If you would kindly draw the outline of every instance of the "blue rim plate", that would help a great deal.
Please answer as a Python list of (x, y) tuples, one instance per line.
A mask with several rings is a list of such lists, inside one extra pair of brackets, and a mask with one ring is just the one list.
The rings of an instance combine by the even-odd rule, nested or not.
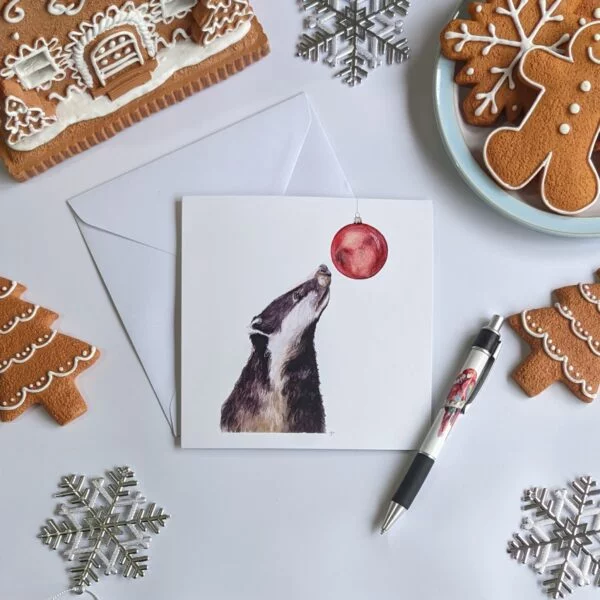
[(555, 235), (575, 237), (593, 237), (600, 236), (600, 217), (572, 217), (550, 213), (532, 206), (510, 194), (495, 183), (474, 158), (465, 140), (456, 108), (456, 99), (457, 87), (454, 81), (455, 63), (439, 54), (435, 68), (434, 91), (434, 102), (437, 122), (447, 152), (454, 165), (463, 178), (479, 197), (505, 216), (532, 229)]

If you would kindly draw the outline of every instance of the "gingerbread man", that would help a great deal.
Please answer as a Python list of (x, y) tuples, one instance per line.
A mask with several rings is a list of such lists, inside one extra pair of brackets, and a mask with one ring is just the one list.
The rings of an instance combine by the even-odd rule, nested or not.
[(488, 137), (484, 150), (484, 159), (492, 175), (507, 189), (520, 189), (527, 185), (538, 173), (542, 173), (542, 198), (549, 208), (562, 214), (573, 214), (583, 211), (595, 202), (600, 192), (600, 178), (590, 159), (600, 127), (600, 21), (593, 21), (579, 30), (570, 41), (568, 56), (560, 56), (542, 48), (532, 48), (524, 56), (520, 66), (520, 74), (524, 81), (541, 90), (535, 102), (519, 127), (502, 127)]

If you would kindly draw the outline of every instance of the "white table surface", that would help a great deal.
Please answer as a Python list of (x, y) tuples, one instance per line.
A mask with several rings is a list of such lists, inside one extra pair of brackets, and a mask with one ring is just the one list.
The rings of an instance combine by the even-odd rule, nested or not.
[[(54, 509), (52, 494), (61, 475), (75, 472), (96, 475), (117, 464), (134, 466), (147, 496), (166, 508), (174, 517), (152, 546), (149, 576), (136, 582), (106, 577), (95, 589), (103, 600), (230, 599), (290, 600), (319, 599), (541, 599), (533, 572), (507, 558), (505, 544), (520, 522), (519, 500), (523, 489), (531, 485), (564, 485), (572, 477), (588, 473), (600, 477), (600, 402), (584, 406), (558, 384), (536, 399), (526, 399), (508, 376), (526, 351), (508, 329), (503, 354), (485, 392), (453, 435), (418, 501), (390, 536), (382, 538), (374, 528), (409, 456), (401, 453), (334, 451), (184, 451), (176, 447), (142, 370), (106, 294), (66, 203), (67, 198), (302, 90), (308, 93), (331, 139), (357, 196), (433, 198), (435, 217), (434, 403), (446, 389), (466, 342), (494, 310), (506, 314), (547, 304), (551, 288), (589, 279), (600, 264), (599, 241), (554, 238), (529, 231), (501, 217), (473, 196), (453, 169), (442, 148), (432, 109), (432, 72), (438, 35), (455, 1), (415, 2), (406, 22), (414, 57), (404, 66), (380, 69), (362, 86), (351, 90), (331, 78), (332, 70), (293, 57), (303, 18), (292, 0), (254, 0), (255, 8), (271, 38), (272, 55), (237, 76), (149, 119), (27, 184), (15, 184), (4, 171), (0, 171), (1, 273), (29, 285), (28, 299), (61, 312), (60, 327), (103, 348), (101, 362), (78, 380), (90, 411), (67, 428), (60, 428), (40, 409), (30, 410), (15, 422), (0, 428), (0, 554), (0, 597), (12, 600), (42, 600), (67, 587), (66, 563), (36, 540), (38, 528)], [(583, 599), (599, 593), (590, 588), (576, 592)]]

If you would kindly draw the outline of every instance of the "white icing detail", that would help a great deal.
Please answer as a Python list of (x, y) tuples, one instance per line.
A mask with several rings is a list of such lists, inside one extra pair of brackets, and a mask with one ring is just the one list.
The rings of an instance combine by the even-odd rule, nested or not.
[(69, 61), (68, 55), (64, 51), (56, 37), (47, 42), (44, 38), (38, 38), (32, 47), (26, 44), (20, 46), (16, 55), (7, 55), (4, 61), (5, 67), (0, 71), (0, 75), (8, 79), (16, 77), (24, 89), (48, 90), (54, 81), (60, 81), (65, 79)]
[(50, 337), (39, 344), (33, 343), (27, 348), (26, 348), (24, 353), (18, 353), (13, 357), (7, 360), (4, 360), (0, 366), (0, 374), (1, 374), (8, 370), (13, 364), (24, 364), (32, 358), (37, 350), (47, 346), (54, 340), (57, 334), (57, 331), (53, 331)]
[(34, 136), (23, 139), (17, 144), (11, 147), (16, 151), (29, 151), (42, 145), (53, 139), (72, 124), (108, 115), (160, 86), (179, 70), (199, 63), (220, 52), (243, 38), (248, 32), (251, 26), (248, 22), (235, 32), (216, 41), (208, 47), (203, 47), (190, 40), (180, 42), (172, 47), (161, 50), (157, 56), (160, 65), (153, 71), (151, 80), (146, 83), (131, 90), (113, 101), (104, 95), (94, 99), (88, 93), (76, 94), (68, 92), (66, 99), (56, 106), (56, 122)]
[(570, 310), (565, 310), (558, 302), (555, 306), (560, 314), (565, 318), (570, 321), (571, 330), (579, 339), (586, 341), (590, 349), (595, 355), (600, 356), (599, 342), (590, 335), (588, 331), (581, 329), (583, 328), (575, 323), (575, 318)]
[(578, 24), (582, 26), (584, 25), (588, 22), (587, 21), (584, 17), (580, 18), (578, 22), (580, 23)]
[(475, 10), (476, 10), (477, 13), (481, 13), (482, 11), (482, 5), (477, 5)]
[(32, 320), (36, 316), (39, 306), (35, 304), (34, 310), (28, 315), (24, 317), (20, 316), (16, 316), (11, 320), (7, 323), (0, 327), (0, 335), (5, 335), (13, 331), (18, 324)]
[(599, 35), (598, 33), (594, 35), (594, 40), (596, 41), (600, 41), (600, 33)]
[(576, 103), (572, 103), (569, 107), (569, 112), (572, 114), (579, 114), (579, 113), (581, 109), (580, 105)]
[(65, 4), (64, 5), (63, 0), (49, 0), (47, 7), (49, 13), (55, 16), (63, 16), (61, 15), (73, 16), (77, 15), (82, 9), (87, 1), (85, 0), (81, 0), (75, 1)]
[(49, 93), (49, 100), (54, 100), (60, 102), (66, 101), (74, 93), (83, 93), (84, 91), (79, 87), (72, 84), (68, 86), (66, 91), (65, 96), (63, 96), (56, 92)]
[(593, 12), (593, 15), (595, 19), (600, 19), (600, 8), (595, 8)]
[(600, 59), (597, 59), (594, 54), (592, 47), (588, 47), (587, 52), (587, 53), (589, 60), (596, 64), (600, 64)]
[(469, 67), (466, 72), (466, 73), (468, 76), (472, 76), (475, 72), (475, 69), (473, 67)]
[(20, 34), (18, 32), (14, 32), (11, 36), (11, 39), (14, 41), (19, 41), (20, 39)]
[(205, 46), (211, 44), (215, 40), (231, 32), (236, 30), (254, 17), (254, 13), (247, 0), (203, 0), (206, 8), (209, 12), (210, 16), (208, 20), (202, 24), (201, 30), (203, 34), (201, 38), (201, 43)]
[(95, 347), (91, 347), (90, 356), (78, 356), (74, 358), (72, 369), (66, 370), (61, 366), (58, 371), (48, 371), (46, 377), (41, 377), (40, 380), (43, 381), (47, 380), (45, 384), (41, 387), (35, 383), (29, 386), (23, 386), (17, 396), (21, 400), (17, 403), (7, 407), (5, 402), (0, 403), (0, 410), (7, 411), (17, 410), (25, 401), (28, 394), (36, 394), (45, 391), (51, 384), (55, 378), (62, 378), (67, 377), (75, 372), (80, 362), (88, 362), (94, 357), (97, 351)]
[(5, 286), (0, 289), (0, 300), (4, 299), (8, 297), (13, 293), (17, 286), (18, 285), (16, 281), (12, 281), (10, 287)]
[(570, 133), (571, 129), (570, 125), (566, 123), (562, 123), (559, 127), (559, 131), (562, 135), (566, 135)]
[(549, 332), (532, 331), (527, 322), (527, 311), (523, 311), (521, 318), (522, 325), (528, 334), (538, 339), (542, 339), (542, 346), (547, 356), (556, 361), (561, 363), (564, 375), (570, 381), (575, 384), (580, 386), (582, 394), (591, 399), (595, 398), (598, 392), (592, 393), (590, 391), (591, 387), (583, 377), (582, 379), (580, 373), (576, 372), (575, 376), (571, 374), (574, 369), (573, 365), (569, 365), (569, 358), (565, 355), (559, 355), (551, 350), (548, 343)]
[[(521, 132), (540, 103), (546, 92), (546, 88), (530, 78), (525, 74), (523, 66), (527, 59), (525, 54), (519, 68), (519, 74), (522, 79), (533, 87), (541, 90), (522, 122), (516, 127), (510, 126), (500, 127), (487, 136), (484, 146), (483, 153), (485, 165), (492, 177), (505, 188), (511, 190), (520, 190), (529, 184), (538, 174), (542, 172), (541, 192), (543, 203), (553, 211), (560, 214), (573, 215), (586, 210), (598, 200), (596, 196), (588, 205), (574, 211), (569, 211), (553, 205), (547, 196), (545, 187), (548, 168), (553, 155), (553, 151), (549, 152), (529, 178), (520, 185), (515, 186), (504, 180), (495, 171), (488, 158), (488, 152), (490, 141), (495, 136), (505, 131)], [(557, 59), (571, 64), (574, 62), (572, 50), (578, 36), (588, 28), (597, 26), (597, 22), (592, 22), (577, 31), (571, 39), (568, 49), (567, 56), (553, 55)], [(600, 178), (593, 163), (592, 158), (594, 151), (594, 144), (590, 142), (588, 157), (588, 163), (593, 172), (596, 179), (598, 189), (600, 189)], [(581, 90), (586, 92), (590, 91), (592, 87), (590, 82), (586, 80), (579, 85)], [(594, 139), (600, 134), (600, 124), (595, 134)]]
[(35, 107), (29, 107), (20, 99), (11, 95), (6, 98), (4, 110), (6, 117), (4, 125), (4, 130), (8, 133), (7, 142), (9, 146), (13, 147), (18, 143), (29, 137), (33, 136), (56, 121), (56, 116), (47, 116), (41, 108)]
[[(461, 52), (466, 43), (477, 42), (485, 44), (482, 49), (482, 55), (487, 56), (496, 45), (500, 46), (518, 48), (519, 51), (507, 67), (493, 66), (489, 71), (500, 76), (490, 91), (476, 94), (476, 99), (481, 101), (475, 112), (475, 116), (481, 116), (490, 105), (492, 114), (498, 114), (496, 95), (506, 83), (511, 90), (515, 90), (514, 70), (520, 63), (523, 55), (531, 48), (544, 47), (552, 52), (556, 52), (560, 46), (570, 39), (569, 34), (564, 34), (552, 46), (538, 46), (534, 41), (539, 32), (548, 22), (563, 22), (564, 16), (553, 14), (559, 7), (562, 0), (555, 0), (549, 8), (545, 0), (538, 0), (541, 15), (540, 19), (527, 36), (521, 22), (520, 13), (530, 0), (506, 0), (508, 8), (500, 7), (495, 8), (496, 13), (510, 18), (518, 34), (518, 40), (505, 39), (497, 36), (494, 23), (488, 24), (488, 35), (474, 35), (470, 33), (466, 23), (460, 24), (460, 32), (446, 32), (445, 38), (459, 40), (454, 47), (455, 52)], [(514, 4), (518, 1), (518, 7)]]
[(600, 301), (597, 296), (591, 293), (589, 285), (583, 284), (579, 284), (579, 289), (580, 293), (585, 300), (595, 305), (600, 313)]
[(197, 3), (198, 0), (151, 0), (151, 5), (153, 12), (157, 15), (157, 19), (167, 24), (171, 24), (176, 19), (183, 19), (194, 7)]
[(9, 0), (5, 7), (3, 12), (3, 16), (6, 22), (13, 24), (19, 23), (23, 20), (25, 16), (25, 12), (19, 5), (20, 0)]
[[(92, 63), (97, 76), (102, 86), (105, 86), (108, 80), (124, 70), (135, 64), (143, 65), (145, 62), (141, 53), (135, 36), (128, 31), (114, 33), (101, 41), (99, 45), (92, 51), (91, 56)], [(125, 52), (126, 56), (123, 58), (120, 51)], [(108, 48), (105, 46), (108, 42)]]
[(86, 47), (101, 34), (112, 29), (129, 25), (135, 27), (149, 56), (153, 58), (157, 52), (155, 26), (153, 16), (148, 13), (149, 6), (145, 3), (137, 7), (133, 2), (127, 1), (121, 9), (113, 5), (108, 8), (105, 13), (96, 13), (90, 22), (84, 22), (79, 25), (79, 31), (72, 32), (68, 35), (72, 41), (65, 46), (66, 50), (72, 53), (74, 77), (82, 87), (94, 88), (94, 81), (86, 60), (85, 53)]

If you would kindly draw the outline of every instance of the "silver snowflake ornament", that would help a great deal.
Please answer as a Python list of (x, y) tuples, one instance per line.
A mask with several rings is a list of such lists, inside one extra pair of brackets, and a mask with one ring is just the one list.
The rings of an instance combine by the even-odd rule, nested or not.
[(522, 510), (526, 513), (521, 525), (522, 532), (514, 534), (506, 549), (512, 558), (523, 564), (528, 564), (538, 573), (543, 576), (542, 585), (548, 595), (554, 598), (562, 598), (573, 592), (573, 586), (600, 585), (600, 509), (598, 496), (600, 492), (595, 481), (590, 476), (583, 476), (570, 483), (570, 490), (562, 489), (531, 488), (524, 493)]
[(70, 569), (72, 586), (81, 593), (93, 582), (97, 582), (102, 571), (105, 575), (121, 574), (125, 577), (135, 578), (144, 576), (147, 566), (148, 557), (138, 552), (149, 548), (152, 534), (158, 534), (169, 516), (153, 503), (146, 504), (146, 500), (136, 488), (138, 484), (131, 469), (127, 467), (119, 467), (107, 472), (107, 478), (91, 478), (88, 485), (85, 476), (71, 475), (62, 477), (56, 497), (68, 499), (68, 503), (58, 505), (57, 514), (63, 518), (59, 522), (48, 518), (46, 525), (42, 526), (39, 538), (54, 551), (64, 546), (64, 556), (69, 561), (77, 561), (77, 566)]
[(410, 5), (409, 0), (301, 0), (302, 8), (309, 14), (305, 21), (305, 26), (310, 32), (302, 35), (297, 47), (297, 55), (305, 59), (315, 62), (321, 59), (330, 66), (339, 70), (334, 74), (351, 87), (360, 83), (368, 76), (369, 71), (381, 66), (385, 60), (388, 64), (401, 63), (408, 59), (410, 54), (407, 40), (403, 35), (403, 19), (406, 15)]

